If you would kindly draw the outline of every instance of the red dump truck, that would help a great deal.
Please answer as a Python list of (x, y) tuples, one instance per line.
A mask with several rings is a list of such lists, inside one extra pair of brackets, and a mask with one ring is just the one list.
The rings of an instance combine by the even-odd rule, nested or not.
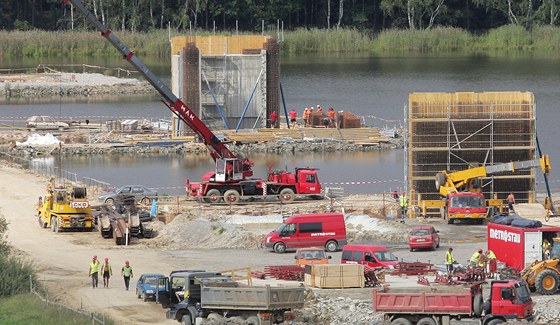
[(409, 292), (415, 289), (407, 289), (407, 292), (399, 292), (395, 290), (391, 292), (381, 292), (374, 289), (373, 298), (373, 308), (375, 312), (383, 312), (385, 321), (395, 324), (410, 325), (414, 324), (421, 325), (448, 325), (460, 321), (467, 321), (471, 324), (490, 325), (499, 324), (514, 320), (520, 320), (533, 321), (533, 304), (526, 281), (508, 280), (501, 281), (497, 280), (490, 283), (490, 296), (483, 304), (482, 282), (477, 283), (468, 288), (443, 287), (441, 292), (433, 292), (428, 288), (423, 292)]

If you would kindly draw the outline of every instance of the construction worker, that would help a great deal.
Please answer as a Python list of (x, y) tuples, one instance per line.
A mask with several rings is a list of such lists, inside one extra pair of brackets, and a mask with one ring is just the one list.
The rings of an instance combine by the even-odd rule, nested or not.
[(496, 256), (493, 251), (489, 250), (487, 250), (484, 255), (485, 256), (486, 268), (486, 272), (490, 278), (494, 278), (494, 274), (497, 269), (497, 260)]
[(104, 287), (108, 288), (109, 284), (109, 280), (112, 275), (112, 268), (107, 257), (106, 257), (104, 261), (104, 263), (101, 268), (101, 272), (103, 277), (103, 281)]
[(126, 290), (129, 290), (130, 278), (134, 277), (133, 276), (133, 272), (132, 269), (128, 260), (126, 260), (124, 265), (121, 270), (121, 275), (123, 276), (125, 284)]
[(515, 203), (515, 198), (513, 193), (510, 193), (507, 198), (509, 211), (512, 212), (513, 212), (513, 206)]
[(88, 276), (90, 276), (92, 280), (92, 287), (97, 289), (98, 285), (98, 280), (99, 266), (100, 268), (99, 262), (96, 255), (94, 255), (92, 259), (92, 261), (89, 266), (89, 269)]
[(551, 259), (550, 258), (551, 245), (549, 241), (545, 238), (543, 241), (542, 246), (543, 260)]
[(290, 119), (290, 123), (294, 126), (296, 125), (297, 117), (297, 113), (295, 109), (292, 109), (288, 114)]
[(43, 200), (41, 196), (40, 195), (38, 201), (37, 205), (37, 209), (35, 210), (39, 211), (41, 208), (43, 204)]
[(399, 197), (399, 203), (401, 211), (401, 218), (405, 218), (406, 214), (407, 204), (407, 199), (405, 193), (403, 191)]
[(448, 274), (452, 274), (454, 269), (454, 264), (456, 264), (456, 262), (453, 255), (453, 248), (450, 247), (446, 253), (445, 258), (445, 262)]
[(274, 111), (270, 114), (269, 118), (270, 122), (270, 128), (275, 128), (277, 123), (277, 117), (278, 117), (276, 112)]
[[(480, 266), (481, 261), (483, 262), (483, 258), (481, 259), (483, 251), (482, 249), (479, 249), (471, 256), (470, 261), (470, 265), (473, 266)], [(482, 264), (482, 265), (483, 266), (485, 264)]]
[(308, 108), (304, 108), (304, 110), (302, 114), (302, 118), (304, 122), (304, 127), (307, 127), (308, 126), (309, 116), (309, 112)]

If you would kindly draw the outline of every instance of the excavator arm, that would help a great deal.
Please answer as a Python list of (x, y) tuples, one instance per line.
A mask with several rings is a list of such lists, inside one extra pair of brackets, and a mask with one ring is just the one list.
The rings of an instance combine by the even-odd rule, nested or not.
[(548, 155), (544, 155), (539, 159), (521, 161), (485, 166), (475, 167), (460, 171), (448, 173), (446, 170), (436, 174), (436, 187), (442, 196), (446, 196), (451, 193), (465, 191), (474, 191), (474, 180), (480, 178), (505, 172), (513, 172), (532, 169), (533, 168), (540, 167), (544, 174), (548, 174), (551, 168)]
[(111, 30), (104, 25), (78, 0), (64, 0), (65, 4), (69, 3), (84, 15), (101, 33), (123, 56), (126, 60), (130, 62), (161, 95), (164, 103), (176, 116), (190, 127), (203, 141), (209, 147), (211, 156), (214, 160), (226, 158), (237, 158), (197, 116), (194, 112), (189, 109), (180, 99), (175, 96), (168, 86), (161, 82), (147, 66), (114, 35)]

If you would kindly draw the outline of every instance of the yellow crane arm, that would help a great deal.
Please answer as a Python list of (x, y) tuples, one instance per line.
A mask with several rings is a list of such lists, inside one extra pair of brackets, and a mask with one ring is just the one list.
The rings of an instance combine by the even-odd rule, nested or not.
[(513, 162), (486, 166), (475, 167), (460, 171), (450, 173), (443, 171), (436, 175), (436, 187), (442, 196), (446, 196), (451, 193), (462, 191), (467, 191), (472, 190), (472, 184), (475, 179), (504, 172), (513, 172), (532, 169), (533, 168), (540, 167), (544, 174), (548, 174), (551, 169), (550, 163), (548, 155), (544, 155), (539, 159)]

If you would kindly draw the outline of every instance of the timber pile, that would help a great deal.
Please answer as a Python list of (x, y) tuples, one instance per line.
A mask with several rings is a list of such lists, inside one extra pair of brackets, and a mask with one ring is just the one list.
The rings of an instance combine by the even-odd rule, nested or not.
[(254, 143), (278, 141), (284, 139), (291, 139), (295, 141), (309, 141), (316, 142), (320, 140), (342, 141), (342, 142), (367, 145), (377, 144), (383, 141), (383, 139), (378, 128), (355, 128), (347, 129), (325, 128), (294, 128), (290, 129), (284, 128), (279, 129), (259, 129), (255, 132), (247, 133), (235, 133), (235, 130), (227, 130), (223, 131), (227, 139), (234, 142), (245, 143)]

